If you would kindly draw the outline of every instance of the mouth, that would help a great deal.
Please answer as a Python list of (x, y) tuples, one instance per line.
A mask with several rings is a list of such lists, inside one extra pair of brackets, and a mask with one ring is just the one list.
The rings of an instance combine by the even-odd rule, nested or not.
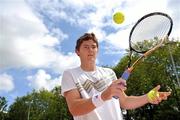
[(91, 57), (95, 55), (87, 55)]

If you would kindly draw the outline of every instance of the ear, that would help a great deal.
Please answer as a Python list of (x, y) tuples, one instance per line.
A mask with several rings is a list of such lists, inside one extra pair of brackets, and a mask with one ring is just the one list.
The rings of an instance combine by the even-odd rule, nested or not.
[(77, 50), (75, 50), (76, 53), (79, 57), (79, 51)]

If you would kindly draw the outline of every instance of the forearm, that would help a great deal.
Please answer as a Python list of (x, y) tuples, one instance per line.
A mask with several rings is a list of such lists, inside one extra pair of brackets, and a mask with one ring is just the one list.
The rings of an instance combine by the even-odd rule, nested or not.
[(148, 103), (147, 95), (143, 95), (141, 96), (127, 96), (125, 99), (123, 104), (121, 104), (121, 107), (125, 109), (134, 109), (142, 106)]
[(87, 99), (77, 99), (72, 101), (74, 102), (70, 102), (72, 103), (68, 105), (70, 111), (73, 116), (77, 116), (81, 115), (86, 114), (92, 111), (96, 108), (92, 102), (91, 98)]

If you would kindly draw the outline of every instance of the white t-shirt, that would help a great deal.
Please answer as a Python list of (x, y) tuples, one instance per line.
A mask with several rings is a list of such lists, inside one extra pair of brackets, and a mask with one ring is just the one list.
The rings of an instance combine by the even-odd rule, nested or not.
[[(96, 70), (91, 72), (87, 72), (83, 71), (80, 67), (76, 67), (78, 68), (71, 69), (64, 71), (62, 79), (61, 88), (62, 95), (64, 95), (64, 92), (74, 89), (78, 89), (80, 92), (82, 98), (89, 98), (93, 96), (93, 95), (103, 91), (112, 83), (112, 81), (117, 79), (116, 75), (115, 75), (114, 71), (108, 68), (98, 67), (96, 67)], [(107, 100), (103, 105), (97, 108), (90, 112), (90, 113), (79, 116), (73, 116), (74, 120), (121, 120), (123, 119), (120, 107), (119, 100), (114, 98), (110, 99), (112, 100)]]

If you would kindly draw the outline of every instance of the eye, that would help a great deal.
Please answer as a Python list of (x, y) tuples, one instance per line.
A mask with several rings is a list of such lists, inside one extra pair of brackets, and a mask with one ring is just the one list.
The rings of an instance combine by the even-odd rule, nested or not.
[(95, 46), (92, 46), (93, 49), (97, 48), (97, 46), (93, 45)]
[(86, 47), (86, 49), (90, 47), (88, 46), (84, 46), (85, 49)]

